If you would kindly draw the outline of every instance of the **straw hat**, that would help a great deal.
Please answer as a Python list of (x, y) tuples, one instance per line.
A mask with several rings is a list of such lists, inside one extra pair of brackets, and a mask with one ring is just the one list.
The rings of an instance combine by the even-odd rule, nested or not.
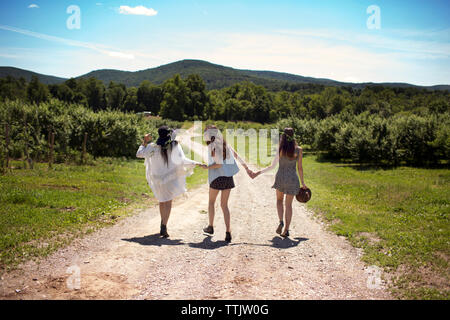
[(298, 194), (296, 195), (296, 199), (301, 203), (306, 203), (310, 200), (312, 196), (312, 192), (309, 188), (305, 189), (301, 188)]

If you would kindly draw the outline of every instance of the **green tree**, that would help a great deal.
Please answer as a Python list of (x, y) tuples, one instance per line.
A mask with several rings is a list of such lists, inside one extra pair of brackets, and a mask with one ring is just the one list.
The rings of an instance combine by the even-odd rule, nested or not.
[(142, 82), (137, 91), (137, 98), (139, 106), (140, 111), (149, 111), (155, 114), (159, 114), (163, 97), (163, 92), (161, 87), (153, 85), (150, 81), (146, 80)]
[(125, 85), (121, 84), (117, 84), (112, 81), (111, 81), (107, 90), (106, 95), (107, 103), (108, 107), (109, 107), (116, 110), (122, 109), (124, 100), (126, 95), (126, 89)]
[(192, 74), (194, 75), (189, 75), (185, 82), (189, 90), (190, 98), (190, 104), (186, 111), (186, 115), (191, 118), (195, 117), (198, 119), (205, 119), (205, 111), (208, 106), (209, 102), (209, 97), (206, 91), (206, 85), (203, 79), (197, 74)]
[(105, 88), (103, 82), (92, 77), (93, 78), (89, 78), (85, 84), (84, 92), (87, 99), (88, 106), (95, 111), (104, 110), (106, 107), (106, 103)]
[(16, 79), (8, 75), (5, 79), (0, 79), (0, 100), (7, 100), (5, 99), (13, 100), (17, 99), (21, 100), (25, 100), (27, 96), (26, 86), (26, 81), (23, 77), (19, 79)]
[(323, 100), (319, 95), (313, 95), (310, 100), (308, 106), (309, 111), (311, 116), (312, 117), (316, 119), (323, 119), (326, 117), (326, 113), (325, 106)]
[(137, 95), (138, 89), (134, 87), (132, 87), (127, 89), (127, 93), (123, 106), (124, 111), (138, 112), (139, 108), (138, 97)]
[(63, 84), (55, 85), (49, 85), (49, 89), (52, 96), (62, 101), (69, 102), (74, 102), (75, 95), (72, 89), (64, 83)]
[(33, 76), (27, 88), (27, 97), (30, 102), (39, 104), (43, 102), (45, 102), (49, 100), (50, 94), (48, 87), (40, 82), (37, 76)]
[(178, 121), (182, 121), (186, 119), (185, 111), (191, 103), (189, 95), (189, 89), (186, 84), (177, 73), (173, 78), (166, 81), (163, 85), (164, 98), (161, 104), (161, 110), (160, 114), (163, 118), (170, 119)]

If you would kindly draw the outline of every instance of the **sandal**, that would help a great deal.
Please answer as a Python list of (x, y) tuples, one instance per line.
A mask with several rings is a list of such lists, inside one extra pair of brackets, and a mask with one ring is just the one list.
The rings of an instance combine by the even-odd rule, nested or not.
[(284, 227), (284, 222), (282, 221), (280, 221), (280, 223), (276, 231), (277, 234), (281, 235), (283, 227)]
[(212, 235), (213, 233), (214, 235), (214, 228), (212, 226), (208, 226), (208, 227), (203, 229), (204, 232)]
[(284, 234), (281, 234), (281, 237), (286, 238), (290, 236), (289, 231), (290, 230), (286, 230)]
[(230, 232), (226, 232), (226, 236), (225, 241), (228, 243), (230, 243), (232, 239), (231, 234)]

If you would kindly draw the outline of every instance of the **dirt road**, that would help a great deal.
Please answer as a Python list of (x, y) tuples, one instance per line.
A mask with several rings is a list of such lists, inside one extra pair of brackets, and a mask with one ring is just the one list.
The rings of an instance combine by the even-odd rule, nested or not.
[(206, 236), (201, 229), (207, 225), (207, 184), (195, 189), (175, 201), (168, 228), (171, 238), (161, 240), (159, 233), (160, 218), (157, 206), (141, 211), (117, 224), (75, 241), (69, 246), (58, 251), (38, 264), (31, 262), (26, 263), (17, 270), (3, 276), (0, 288), (0, 299), (246, 299), (387, 299), (392, 298), (384, 288), (372, 289), (367, 283), (370, 276), (368, 269), (360, 260), (360, 252), (354, 248), (343, 238), (326, 231), (325, 226), (296, 201), (290, 239), (283, 239), (274, 233), (278, 224), (274, 191), (272, 187), (275, 171), (252, 181), (242, 169), (236, 178), (237, 187), (232, 192), (230, 200), (233, 241), (229, 246), (224, 240), (225, 234), (222, 211), (217, 207), (216, 220), (216, 234), (212, 237)]

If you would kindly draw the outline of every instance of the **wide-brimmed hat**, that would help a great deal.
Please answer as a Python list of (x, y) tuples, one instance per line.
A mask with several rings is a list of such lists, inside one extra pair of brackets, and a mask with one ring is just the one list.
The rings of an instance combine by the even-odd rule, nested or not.
[(166, 126), (163, 126), (158, 129), (158, 131), (159, 137), (156, 143), (156, 144), (160, 146), (164, 149), (167, 149), (168, 147), (172, 142), (174, 140), (172, 134), (173, 134), (173, 130), (170, 128)]

